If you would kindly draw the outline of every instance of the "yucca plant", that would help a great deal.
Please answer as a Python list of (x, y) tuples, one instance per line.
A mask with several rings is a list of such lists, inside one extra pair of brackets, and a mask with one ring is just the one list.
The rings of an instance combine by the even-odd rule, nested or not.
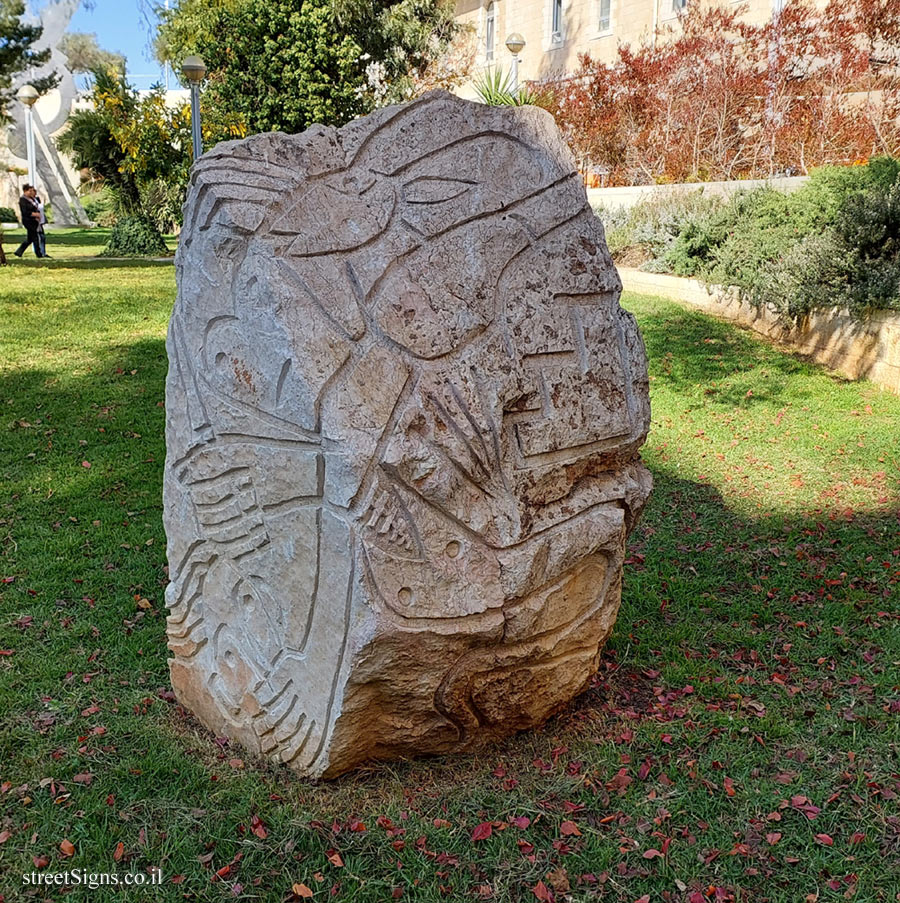
[(501, 67), (484, 70), (474, 81), (474, 89), (483, 103), (493, 106), (517, 106), (532, 105), (546, 107), (550, 101), (546, 92), (536, 91), (527, 85), (519, 86), (518, 90), (513, 90), (511, 73), (506, 71)]

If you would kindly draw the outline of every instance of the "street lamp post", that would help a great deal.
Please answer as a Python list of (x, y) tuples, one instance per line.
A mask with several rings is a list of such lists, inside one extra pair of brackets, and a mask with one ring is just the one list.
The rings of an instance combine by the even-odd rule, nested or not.
[(202, 57), (192, 55), (185, 58), (182, 65), (182, 74), (190, 84), (191, 100), (191, 117), (193, 152), (194, 162), (202, 155), (202, 144), (200, 110), (200, 84), (205, 76), (207, 69)]
[(39, 98), (39, 93), (31, 84), (25, 84), (18, 90), (16, 97), (25, 107), (26, 148), (29, 176), (29, 183), (34, 186), (36, 182), (35, 148), (33, 122), (33, 106)]
[(507, 48), (512, 55), (511, 76), (511, 91), (514, 95), (518, 95), (519, 88), (518, 83), (518, 55), (524, 49), (526, 42), (523, 36), (519, 33), (512, 33), (507, 38), (505, 43)]

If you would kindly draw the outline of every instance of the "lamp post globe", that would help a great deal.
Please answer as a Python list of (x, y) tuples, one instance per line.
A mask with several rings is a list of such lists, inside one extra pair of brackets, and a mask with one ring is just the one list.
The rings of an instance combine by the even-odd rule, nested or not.
[(200, 110), (200, 84), (207, 72), (206, 64), (200, 56), (190, 55), (184, 59), (181, 69), (184, 79), (189, 82), (191, 95), (191, 119), (193, 158), (195, 162), (202, 153), (202, 140)]
[(526, 42), (523, 36), (517, 32), (509, 34), (505, 42), (507, 48), (512, 55), (511, 78), (511, 91), (514, 95), (518, 95), (518, 55), (524, 49)]
[(25, 84), (17, 90), (16, 97), (25, 107), (25, 125), (26, 151), (28, 164), (29, 182), (33, 187), (36, 183), (36, 155), (34, 138), (33, 117), (33, 107), (40, 95), (38, 91), (30, 84)]
[(203, 58), (197, 55), (189, 55), (183, 61), (181, 70), (186, 80), (193, 84), (202, 81), (206, 74), (207, 68)]
[(19, 88), (16, 94), (16, 98), (27, 107), (31, 107), (35, 104), (39, 97), (38, 91), (30, 84), (25, 84)]
[(520, 33), (516, 32), (509, 35), (506, 40), (505, 44), (510, 53), (516, 56), (523, 50), (526, 45), (526, 41)]

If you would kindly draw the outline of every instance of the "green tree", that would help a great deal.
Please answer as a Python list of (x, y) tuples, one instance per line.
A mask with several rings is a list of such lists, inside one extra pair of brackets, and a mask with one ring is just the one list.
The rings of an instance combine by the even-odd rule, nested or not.
[(116, 107), (120, 120), (133, 116), (139, 102), (137, 95), (126, 83), (123, 75), (111, 70), (97, 69), (92, 73), (94, 109), (74, 112), (69, 118), (66, 130), (56, 139), (59, 149), (71, 155), (77, 168), (90, 169), (113, 193), (119, 213), (131, 212), (140, 206), (140, 195), (136, 175), (126, 166), (127, 154), (114, 134), (115, 121), (109, 112), (111, 107)]
[(208, 93), (218, 108), (242, 113), (251, 132), (274, 130), (298, 132), (315, 122), (339, 125), (381, 104), (409, 96), (414, 75), (441, 53), (455, 32), (449, 0), (339, 0), (211, 0), (182, 0), (170, 12), (163, 11), (156, 48), (159, 57), (177, 69), (186, 54), (201, 53), (209, 69)]
[[(140, 95), (129, 85), (121, 69), (97, 69), (92, 74), (92, 110), (78, 111), (70, 117), (67, 130), (56, 140), (60, 149), (71, 154), (77, 167), (90, 169), (112, 192), (118, 217), (144, 220), (144, 225), (132, 232), (136, 235), (151, 234), (153, 230), (166, 230), (179, 221), (192, 161), (190, 106), (185, 103), (173, 107), (167, 104), (165, 90), (160, 86)], [(202, 115), (204, 145), (208, 147), (221, 140), (241, 137), (247, 133), (240, 115), (218, 115), (216, 110), (205, 106)]]
[[(14, 76), (27, 69), (43, 66), (50, 59), (50, 50), (46, 49), (38, 51), (34, 49), (42, 34), (43, 30), (41, 26), (24, 24), (22, 17), (25, 11), (24, 0), (0, 0), (0, 123), (10, 122), (10, 118), (7, 113), (7, 107), (15, 95), (12, 87)], [(32, 81), (31, 84), (42, 94), (51, 89), (59, 82), (58, 77), (55, 73)]]
[(124, 70), (126, 61), (124, 56), (119, 53), (102, 49), (98, 44), (96, 34), (92, 33), (70, 32), (63, 35), (59, 45), (60, 49), (66, 57), (69, 70), (73, 73), (90, 73), (98, 69), (107, 70)]

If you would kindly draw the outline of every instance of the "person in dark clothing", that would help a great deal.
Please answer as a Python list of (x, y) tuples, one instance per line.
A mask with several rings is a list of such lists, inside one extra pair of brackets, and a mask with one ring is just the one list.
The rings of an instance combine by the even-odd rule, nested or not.
[(45, 256), (43, 249), (43, 236), (42, 215), (35, 199), (37, 192), (33, 185), (26, 184), (23, 189), (23, 193), (19, 200), (20, 212), (22, 223), (26, 230), (26, 239), (14, 253), (17, 257), (21, 257), (29, 245), (33, 245), (37, 257)]

